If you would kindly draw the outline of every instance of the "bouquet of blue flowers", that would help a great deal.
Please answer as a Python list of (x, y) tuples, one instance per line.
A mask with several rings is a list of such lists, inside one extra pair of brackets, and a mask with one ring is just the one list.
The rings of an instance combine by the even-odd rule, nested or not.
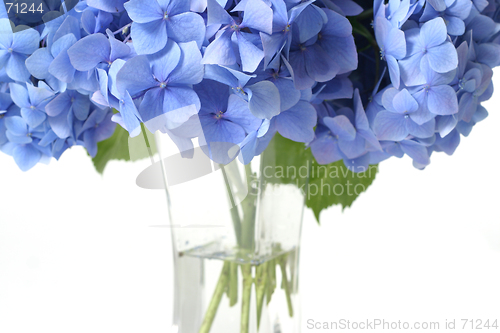
[[(282, 154), (287, 164), (299, 165), (314, 158), (318, 164), (340, 163), (347, 172), (344, 179), (363, 172), (389, 158), (409, 156), (418, 170), (427, 167), (434, 152), (454, 153), (461, 141), (488, 113), (481, 104), (493, 95), (492, 69), (500, 64), (500, 0), (152, 0), (6, 0), (0, 7), (0, 150), (12, 157), (21, 170), (26, 171), (41, 163), (60, 158), (72, 146), (84, 146), (101, 173), (109, 160), (126, 158), (128, 138), (159, 132), (167, 134), (185, 157), (189, 157), (196, 143), (213, 162), (223, 166), (237, 159), (251, 170), (248, 163), (271, 147)], [(245, 287), (241, 332), (248, 332), (248, 314), (252, 284), (256, 283), (258, 311), (262, 311), (264, 295), (269, 299), (277, 285), (259, 284), (281, 264), (284, 273), (286, 259), (279, 257), (259, 270), (253, 279), (250, 267), (242, 265)], [(237, 266), (227, 260), (212, 301), (199, 332), (209, 333), (224, 290), (236, 303)], [(256, 206), (254, 197), (243, 209), (243, 226), (253, 231)], [(348, 207), (352, 202), (330, 196), (328, 203), (306, 200), (318, 218), (320, 210), (336, 202)], [(289, 310), (293, 315), (286, 276), (283, 272)], [(240, 223), (236, 209), (234, 222)], [(364, 181), (370, 186), (373, 177)]]
[(29, 170), (38, 163), (60, 158), (65, 151), (75, 145), (83, 145), (92, 157), (99, 156), (98, 142), (117, 139), (113, 134), (124, 129), (133, 137), (145, 130), (167, 132), (183, 152), (188, 151), (196, 138), (215, 162), (224, 163), (237, 157), (245, 164), (261, 153), (277, 133), (310, 149), (318, 163), (325, 164), (343, 160), (347, 167), (357, 172), (393, 156), (410, 155), (416, 168), (426, 168), (433, 152), (453, 153), (461, 141), (488, 113), (480, 104), (492, 96), (492, 68), (500, 64), (499, 3), (494, 0), (396, 0), (384, 1), (320, 0), (316, 1), (284, 0), (78, 0), (14, 1), (0, 8), (0, 149), (11, 156), (23, 171)]

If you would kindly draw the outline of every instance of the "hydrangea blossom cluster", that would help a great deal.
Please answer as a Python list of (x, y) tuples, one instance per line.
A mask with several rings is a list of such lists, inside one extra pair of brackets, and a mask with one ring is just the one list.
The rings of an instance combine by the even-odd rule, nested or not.
[[(355, 172), (393, 156), (409, 155), (417, 168), (425, 168), (433, 151), (454, 152), (462, 135), (468, 135), (474, 125), (488, 115), (480, 104), (492, 95), (492, 68), (500, 64), (500, 44), (497, 3), (492, 0), (392, 0), (386, 1), (320, 0), (76, 0), (69, 11), (66, 2), (52, 0), (44, 16), (45, 24), (30, 29), (19, 19), (14, 23), (0, 9), (0, 150), (12, 156), (22, 170), (29, 170), (38, 163), (59, 157), (71, 146), (83, 145), (92, 157), (97, 154), (97, 143), (112, 136), (117, 123), (135, 137), (146, 127), (150, 131), (168, 133), (184, 154), (189, 154), (196, 138), (211, 159), (225, 164), (236, 157), (246, 164), (262, 152), (276, 133), (310, 147), (318, 163), (329, 163), (341, 160)], [(373, 28), (380, 53), (386, 67), (375, 89), (366, 83), (378, 79), (369, 58), (353, 36), (353, 19), (372, 6), (374, 10)]]
[(371, 127), (383, 149), (370, 154), (370, 163), (377, 163), (392, 156), (400, 157), (406, 154), (412, 158), (415, 167), (422, 169), (430, 163), (430, 155), (435, 152), (444, 152), (450, 155), (457, 149), (462, 136), (468, 136), (475, 125), (489, 115), (481, 104), (493, 95), (492, 69), (500, 64), (499, 25), (497, 19), (499, 2), (492, 0), (439, 0), (429, 1), (398, 0), (375, 4), (374, 27), (382, 58), (386, 61), (391, 82), (373, 97), (367, 108), (367, 114)]

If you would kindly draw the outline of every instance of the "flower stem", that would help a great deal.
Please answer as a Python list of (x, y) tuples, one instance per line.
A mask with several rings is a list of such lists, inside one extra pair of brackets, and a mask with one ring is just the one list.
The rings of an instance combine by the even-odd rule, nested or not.
[(255, 208), (256, 196), (255, 189), (252, 187), (253, 175), (250, 164), (246, 164), (245, 166), (246, 180), (247, 178), (248, 193), (247, 197), (243, 200), (242, 204), (243, 214), (242, 233), (241, 237), (242, 243), (242, 248), (246, 250), (252, 251), (254, 246), (255, 220), (256, 206)]
[(226, 187), (227, 194), (228, 194), (231, 206), (230, 210), (232, 218), (233, 226), (234, 226), (237, 243), (240, 247), (242, 245), (241, 224), (241, 222), (237, 206), (236, 205), (232, 192), (227, 174), (224, 165), (220, 164), (220, 167), (222, 172)]
[(223, 268), (217, 284), (214, 293), (207, 310), (202, 324), (200, 328), (199, 333), (209, 333), (222, 298), (225, 288), (226, 288), (229, 274), (230, 264), (229, 262), (224, 262)]
[(268, 264), (267, 262), (256, 267), (256, 277), (255, 281), (256, 289), (257, 313), (257, 326), (259, 329), (260, 325), (261, 317), (265, 294), (268, 283)]
[(266, 293), (267, 303), (268, 304), (270, 303), (272, 296), (276, 288), (276, 259), (272, 259), (268, 264), (267, 271), (268, 269), (267, 275), (268, 273), (268, 281)]
[(231, 261), (230, 265), (230, 269), (228, 285), (228, 295), (230, 302), (230, 307), (234, 306), (237, 302), (238, 298), (238, 264)]
[(292, 317), (294, 315), (292, 302), (291, 297), (290, 287), (287, 276), (286, 267), (287, 256), (282, 256), (284, 257), (279, 260), (280, 261), (279, 263), (281, 268), (282, 278), (282, 286), (285, 292), (286, 296), (289, 313), (289, 316)]
[(251, 293), (253, 281), (252, 274), (252, 268), (250, 264), (245, 264), (240, 266), (242, 271), (243, 279), (243, 292), (242, 297), (241, 320), (241, 328), (240, 333), (249, 333), (250, 313), (250, 307)]
[(371, 18), (373, 19), (374, 11), (373, 7), (364, 11), (356, 17), (357, 19), (361, 21), (366, 19)]

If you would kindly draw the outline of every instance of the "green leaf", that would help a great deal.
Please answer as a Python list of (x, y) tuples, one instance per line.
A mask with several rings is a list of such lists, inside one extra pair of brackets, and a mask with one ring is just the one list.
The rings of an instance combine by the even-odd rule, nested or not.
[(99, 173), (102, 174), (108, 162), (112, 160), (137, 161), (147, 158), (152, 158), (157, 152), (156, 142), (154, 138), (154, 135), (141, 124), (142, 134), (131, 139), (128, 132), (120, 126), (116, 126), (115, 132), (112, 137), (104, 141), (98, 143), (98, 153), (93, 159), (94, 166)]
[(309, 181), (306, 202), (307, 207), (312, 209), (318, 222), (321, 211), (333, 205), (341, 205), (343, 209), (351, 206), (361, 193), (365, 192), (375, 179), (378, 169), (378, 165), (372, 165), (365, 172), (359, 173), (351, 172), (344, 164), (342, 160), (328, 165), (319, 165), (315, 162), (312, 163), (311, 172), (311, 176)]
[(321, 211), (333, 205), (341, 205), (343, 209), (350, 207), (359, 195), (367, 190), (374, 180), (378, 171), (378, 166), (372, 166), (364, 173), (355, 173), (346, 168), (342, 160), (328, 165), (319, 165), (314, 159), (310, 150), (302, 143), (297, 143), (276, 134), (266, 150), (262, 155), (263, 161), (263, 175), (265, 182), (273, 184), (293, 184), (302, 189), (306, 197), (306, 205), (313, 210), (318, 223)]
[(107, 164), (111, 160), (122, 160), (129, 161), (130, 159), (129, 148), (128, 143), (129, 133), (120, 126), (118, 125), (115, 130), (113, 136), (106, 140), (102, 141), (98, 143), (98, 152), (96, 156), (92, 159), (95, 167), (98, 172), (102, 174)]
[(142, 134), (133, 138), (129, 137), (129, 133), (120, 126), (116, 126), (116, 129), (112, 137), (104, 141), (98, 143), (98, 153), (93, 159), (94, 166), (98, 172), (102, 174), (108, 162), (112, 160), (137, 161), (147, 158), (152, 158), (157, 151), (154, 135), (141, 124), (142, 128)]

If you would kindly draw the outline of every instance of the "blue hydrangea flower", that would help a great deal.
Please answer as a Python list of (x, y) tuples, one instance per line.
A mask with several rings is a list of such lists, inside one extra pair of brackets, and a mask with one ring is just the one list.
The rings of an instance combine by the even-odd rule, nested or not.
[(357, 66), (357, 55), (356, 48), (352, 34), (352, 27), (347, 19), (334, 11), (327, 9), (323, 9), (328, 21), (317, 35), (303, 43), (296, 32), (304, 28), (296, 23), (297, 30), (294, 29), (294, 37), (291, 44), (289, 60), (291, 66), (293, 70), (293, 75), (296, 89), (301, 90), (311, 88), (315, 82), (325, 82), (333, 79), (336, 75), (345, 73), (354, 70)]
[(163, 128), (173, 128), (177, 127), (199, 111), (201, 105), (198, 97), (191, 87), (194, 84), (200, 83), (203, 78), (203, 66), (201, 62), (201, 54), (195, 42), (183, 43), (178, 44), (169, 39), (168, 43), (162, 51), (150, 56), (141, 55), (133, 58), (126, 62), (117, 74), (117, 86), (121, 96), (125, 96), (126, 91), (134, 98), (143, 97), (138, 112), (148, 128), (153, 132)]
[[(458, 65), (458, 58), (456, 50), (452, 43), (448, 39), (446, 26), (442, 18), (436, 18), (423, 24), (420, 29), (416, 28), (405, 31), (407, 46), (407, 57), (399, 62), (401, 70), (401, 76), (405, 85), (412, 86), (425, 83), (424, 70), (431, 70), (440, 73), (445, 73), (456, 69)], [(424, 68), (427, 64), (430, 66)]]
[(13, 156), (14, 160), (22, 171), (27, 171), (34, 167), (42, 159), (43, 155), (50, 156), (50, 151), (39, 145), (40, 139), (44, 136), (43, 128), (39, 127), (34, 129), (29, 127), (22, 117), (15, 116), (5, 118), (6, 135), (9, 141), (9, 142), (2, 147), (2, 151), (7, 154)]
[(401, 60), (406, 57), (407, 50), (406, 47), (406, 41), (404, 32), (392, 25), (388, 20), (383, 17), (377, 17), (375, 20), (375, 37), (380, 48), (381, 56), (387, 63), (392, 84), (393, 84), (395, 88), (399, 88), (400, 82), (400, 70), (398, 60)]
[(112, 136), (115, 130), (116, 123), (112, 122), (111, 119), (113, 112), (109, 109), (102, 110), (100, 109), (94, 109), (86, 120), (79, 132), (77, 136), (81, 136), (85, 147), (91, 156), (95, 157), (97, 153), (97, 143), (101, 141), (105, 140)]
[(422, 85), (410, 88), (409, 90), (418, 103), (419, 107), (418, 111), (410, 115), (412, 119), (419, 124), (423, 124), (434, 118), (437, 114), (442, 116), (451, 115), (458, 113), (458, 104), (457, 95), (454, 89), (449, 85), (455, 77), (455, 73), (454, 71), (443, 74), (437, 73), (430, 69), (428, 64), (424, 63), (423, 69), (424, 77), (424, 82)]
[(93, 34), (83, 38), (70, 47), (67, 51), (70, 61), (74, 68), (79, 71), (93, 71), (101, 64), (105, 64), (107, 69), (115, 60), (120, 59), (128, 60), (131, 54), (131, 50), (128, 45), (116, 39), (111, 31), (107, 30), (108, 37), (100, 33)]
[(161, 50), (166, 46), (168, 38), (180, 43), (195, 41), (200, 48), (205, 36), (205, 25), (202, 17), (198, 14), (190, 12), (190, 5), (189, 1), (181, 0), (130, 0), (124, 4), (125, 9), (132, 20), (132, 37), (134, 48), (138, 54), (152, 54)]
[(464, 20), (468, 19), (472, 6), (472, 2), (469, 0), (454, 0), (452, 1), (448, 0), (446, 4), (446, 9), (442, 11), (438, 11), (432, 6), (426, 6), (422, 15), (420, 18), (420, 22), (425, 22), (429, 20), (433, 19), (437, 17), (442, 17), (446, 24), (448, 34), (455, 36), (459, 36), (465, 34), (465, 25)]
[(262, 119), (270, 119), (280, 113), (281, 109), (281, 103), (280, 92), (274, 83), (267, 80), (263, 80), (253, 84), (248, 84), (251, 79), (256, 75), (248, 75), (237, 70), (221, 67), (217, 65), (205, 65), (205, 78), (224, 83), (233, 89), (234, 93), (238, 95), (249, 102), (249, 109), (255, 117)]
[(47, 116), (45, 112), (45, 105), (54, 97), (54, 93), (44, 87), (35, 87), (29, 83), (25, 86), (11, 82), (9, 85), (12, 100), (21, 110), (21, 114), (29, 127), (35, 128), (42, 124), (46, 120)]
[(26, 68), (25, 62), (28, 55), (32, 54), (39, 47), (40, 35), (35, 29), (25, 29), (14, 33), (9, 19), (0, 18), (0, 68), (5, 67), (7, 75), (14, 80), (24, 82), (28, 80), (30, 76), (30, 74)]
[(240, 8), (243, 15), (243, 19), (233, 17), (226, 12), (216, 0), (207, 0), (207, 6), (208, 16), (207, 25), (223, 25), (223, 27), (216, 36), (214, 41), (209, 44), (205, 51), (203, 58), (203, 64), (214, 64), (228, 66), (234, 65), (240, 60), (242, 70), (246, 72), (252, 72), (256, 70), (264, 57), (264, 52), (256, 45), (261, 42), (259, 36), (244, 31), (244, 29), (254, 29), (268, 34), (272, 34), (272, 24), (273, 12), (271, 8), (261, 0), (247, 1)]
[(45, 106), (45, 110), (49, 117), (48, 121), (52, 130), (59, 138), (64, 139), (69, 137), (76, 138), (76, 132), (75, 123), (85, 121), (89, 115), (90, 107), (90, 101), (88, 96), (79, 93), (73, 90), (66, 90), (65, 92), (60, 94), (57, 96)]
[(413, 96), (405, 89), (399, 91), (393, 87), (384, 92), (382, 99), (382, 103), (386, 110), (380, 112), (375, 116), (373, 127), (378, 139), (386, 141), (401, 141), (405, 139), (410, 135), (421, 138), (427, 138), (434, 135), (435, 125), (435, 121), (433, 118), (423, 124), (419, 125), (411, 118), (411, 114), (416, 112), (419, 108), (419, 105)]

